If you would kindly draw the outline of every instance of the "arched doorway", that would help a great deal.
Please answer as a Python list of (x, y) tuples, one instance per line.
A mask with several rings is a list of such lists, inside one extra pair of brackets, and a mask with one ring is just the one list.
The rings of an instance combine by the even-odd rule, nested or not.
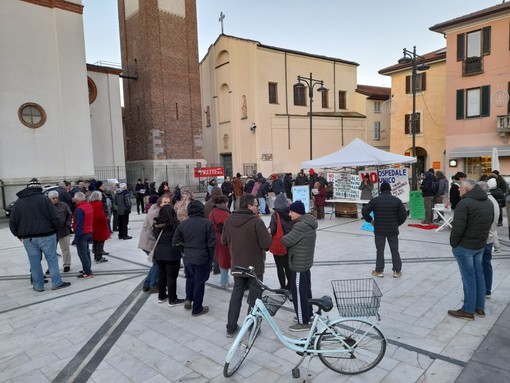
[[(417, 159), (416, 168), (416, 172), (418, 179), (423, 175), (426, 169), (425, 170), (427, 156), (427, 152), (424, 148), (420, 147), (416, 147), (416, 155)], [(406, 157), (407, 156), (412, 156), (412, 148), (408, 148), (405, 152)]]

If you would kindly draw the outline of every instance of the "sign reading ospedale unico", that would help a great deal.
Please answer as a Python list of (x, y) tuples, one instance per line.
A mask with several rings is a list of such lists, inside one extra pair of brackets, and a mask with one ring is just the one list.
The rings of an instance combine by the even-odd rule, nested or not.
[(198, 178), (201, 177), (216, 177), (223, 176), (224, 174), (224, 168), (222, 167), (203, 167), (199, 168), (195, 167), (194, 170), (194, 177)]

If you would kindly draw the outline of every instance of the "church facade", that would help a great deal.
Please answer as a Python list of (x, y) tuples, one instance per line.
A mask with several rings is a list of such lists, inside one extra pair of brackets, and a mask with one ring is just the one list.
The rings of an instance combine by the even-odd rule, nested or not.
[(1, 208), (16, 199), (15, 193), (24, 187), (29, 179), (36, 176), (42, 184), (51, 184), (64, 180), (94, 177), (97, 166), (124, 166), (124, 146), (121, 114), (119, 80), (120, 69), (86, 66), (83, 21), (83, 7), (80, 0), (5, 0), (0, 2), (0, 60), (2, 67), (0, 75), (0, 180)]

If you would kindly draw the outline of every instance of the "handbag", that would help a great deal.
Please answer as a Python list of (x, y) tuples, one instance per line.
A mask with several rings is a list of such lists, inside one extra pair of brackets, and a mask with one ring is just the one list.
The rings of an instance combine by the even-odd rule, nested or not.
[(280, 256), (286, 255), (287, 251), (286, 247), (282, 245), (281, 240), (284, 236), (283, 229), (281, 222), (280, 215), (276, 212), (277, 222), (276, 231), (273, 237), (272, 238), (272, 242), (271, 246), (269, 250), (272, 254)]
[(223, 231), (224, 224), (222, 223), (217, 223), (215, 219), (215, 213), (214, 215), (215, 208), (213, 208), (212, 216), (213, 222), (213, 223), (216, 227), (216, 230), (220, 233), (224, 232)]
[(155, 249), (164, 230), (165, 229), (162, 229), (159, 234), (154, 245), (154, 246), (149, 254), (147, 258), (147, 261), (152, 263), (153, 261), (153, 260)]

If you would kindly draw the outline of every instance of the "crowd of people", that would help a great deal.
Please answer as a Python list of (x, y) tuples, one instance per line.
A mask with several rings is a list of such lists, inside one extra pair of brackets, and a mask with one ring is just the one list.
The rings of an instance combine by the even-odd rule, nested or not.
[[(140, 235), (138, 246), (147, 256), (152, 265), (143, 283), (143, 292), (158, 293), (158, 303), (166, 303), (171, 307), (182, 305), (195, 317), (206, 314), (210, 308), (204, 304), (205, 284), (212, 274), (219, 274), (219, 287), (232, 289), (226, 321), (226, 335), (233, 336), (239, 329), (238, 322), (245, 290), (249, 290), (248, 308), (254, 304), (257, 292), (254, 279), (235, 273), (236, 266), (253, 266), (258, 279), (263, 280), (267, 250), (273, 254), (280, 289), (287, 290), (294, 307), (296, 324), (289, 326), (289, 331), (305, 331), (309, 329), (312, 310), (309, 300), (312, 296), (311, 277), (318, 219), (323, 219), (325, 202), (332, 190), (323, 175), (310, 170), (308, 177), (302, 170), (293, 180), (289, 173), (275, 176), (271, 183), (260, 173), (248, 176), (245, 183), (238, 172), (232, 180), (227, 176), (219, 187), (214, 179), (209, 182), (205, 204), (194, 198), (191, 190), (177, 186), (172, 189), (165, 180), (157, 189), (155, 184), (138, 178), (132, 194), (126, 184), (112, 185), (93, 180), (74, 183), (62, 182), (45, 196), (37, 179), (32, 179), (19, 194), (10, 216), (10, 230), (23, 242), (29, 259), (33, 289), (39, 292), (44, 291), (45, 278), (41, 264), (42, 254), (46, 257), (53, 290), (68, 287), (71, 282), (63, 282), (60, 275), (56, 250), (58, 242), (62, 252), (64, 273), (71, 270), (71, 236), (82, 266), (77, 278), (89, 279), (93, 277), (90, 243), (96, 264), (107, 262), (104, 244), (116, 230), (120, 240), (129, 240), (128, 226), (134, 198), (138, 214), (146, 214)], [(448, 314), (456, 318), (472, 320), (474, 315), (485, 317), (484, 300), (490, 298), (492, 283), (491, 253), (499, 248), (497, 226), (501, 224), (502, 208), (506, 205), (507, 187), (497, 171), (478, 182), (468, 179), (462, 171), (454, 174), (450, 188), (443, 173), (428, 169), (421, 185), (425, 208), (425, 223), (433, 223), (432, 208), (434, 204), (447, 202), (455, 212), (450, 239), (453, 253), (459, 265), (464, 291), (464, 304), (460, 310), (450, 310)], [(399, 226), (407, 220), (407, 213), (401, 200), (391, 195), (391, 185), (385, 182), (380, 185), (380, 195), (374, 197), (374, 186), (366, 175), (360, 184), (363, 218), (374, 226), (376, 265), (372, 275), (381, 279), (384, 275), (384, 248), (387, 240), (391, 249), (393, 277), (402, 277), (402, 264), (398, 247)], [(316, 214), (307, 213), (301, 201), (292, 202), (289, 185), (308, 185)], [(183, 267), (185, 276), (184, 297), (177, 296), (178, 274)], [(269, 210), (267, 200), (270, 190), (275, 196), (273, 211)], [(268, 228), (260, 217), (271, 213)]]

